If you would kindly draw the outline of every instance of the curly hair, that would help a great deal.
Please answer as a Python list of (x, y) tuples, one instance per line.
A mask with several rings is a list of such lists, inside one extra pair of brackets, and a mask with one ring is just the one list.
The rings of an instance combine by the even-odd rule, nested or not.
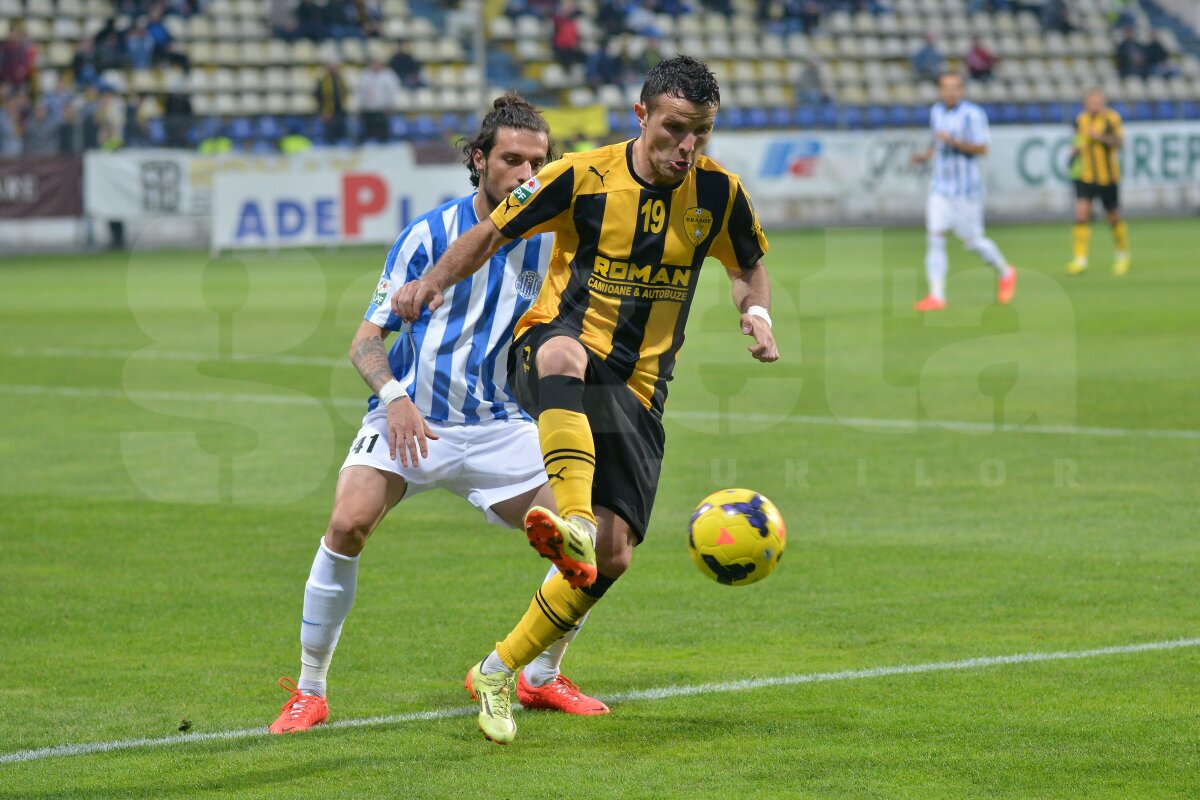
[[(462, 147), (464, 162), (470, 173), (471, 185), (478, 188), (480, 180), (480, 175), (474, 164), (474, 154), (478, 149), (486, 160), (495, 144), (497, 130), (502, 127), (545, 133), (549, 138), (550, 128), (538, 109), (518, 94), (510, 91), (495, 99), (492, 110), (485, 115), (479, 130), (473, 139), (465, 141)], [(555, 157), (551, 146), (547, 159), (551, 160)]]
[(663, 95), (683, 99), (701, 105), (720, 106), (720, 88), (715, 76), (705, 63), (688, 55), (677, 55), (654, 66), (647, 74), (641, 91), (640, 102), (648, 108), (652, 108), (654, 100)]

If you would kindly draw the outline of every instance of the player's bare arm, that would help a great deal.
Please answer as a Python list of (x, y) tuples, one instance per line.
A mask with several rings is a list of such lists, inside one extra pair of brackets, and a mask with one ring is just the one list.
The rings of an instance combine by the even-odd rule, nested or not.
[(749, 268), (731, 272), (733, 302), (741, 313), (741, 329), (743, 334), (752, 336), (756, 342), (747, 348), (752, 356), (761, 362), (770, 363), (778, 360), (779, 352), (772, 332), (769, 318), (770, 298), (770, 285), (767, 270), (762, 261), (758, 261)]
[(911, 157), (911, 163), (915, 165), (923, 164), (929, 161), (932, 157), (934, 153), (934, 148), (929, 146), (925, 151), (914, 153)]
[(418, 280), (408, 282), (397, 291), (392, 300), (392, 310), (406, 322), (413, 322), (419, 318), (422, 307), (427, 306), (433, 312), (444, 303), (443, 290), (477, 271), (507, 240), (489, 218), (474, 226), (449, 246), (441, 259)]
[[(389, 455), (394, 459), (398, 452), (402, 466), (417, 465), (419, 458), (427, 457), (427, 439), (439, 438), (429, 430), (422, 415), (406, 393), (387, 403)], [(360, 324), (350, 347), (350, 359), (364, 381), (373, 392), (379, 395), (384, 386), (395, 378), (390, 366), (385, 341), (389, 331), (364, 319)]]

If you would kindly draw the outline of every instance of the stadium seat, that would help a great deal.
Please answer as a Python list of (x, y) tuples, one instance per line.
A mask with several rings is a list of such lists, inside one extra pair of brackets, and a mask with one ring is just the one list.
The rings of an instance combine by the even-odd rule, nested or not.
[(1174, 119), (1177, 115), (1177, 109), (1173, 102), (1165, 100), (1161, 100), (1153, 103), (1153, 114), (1155, 119), (1161, 120)]
[(736, 107), (731, 107), (723, 110), (718, 120), (719, 125), (722, 121), (726, 127), (731, 130), (738, 130), (745, 127), (745, 122), (743, 110)]
[(396, 140), (407, 140), (410, 136), (410, 127), (407, 119), (402, 115), (394, 115), (389, 118), (389, 134), (391, 139)]
[(856, 106), (846, 106), (841, 109), (840, 122), (841, 126), (852, 130), (862, 128), (864, 124), (864, 117), (863, 108)]
[(881, 128), (887, 126), (888, 122), (888, 114), (883, 107), (873, 105), (866, 108), (864, 116), (866, 127), (871, 128)]
[(432, 140), (437, 138), (439, 134), (439, 130), (437, 125), (432, 116), (425, 114), (419, 114), (413, 120), (411, 131), (412, 138), (419, 140)]
[(156, 117), (147, 120), (146, 124), (147, 132), (147, 136), (150, 144), (156, 146), (161, 146), (166, 142), (165, 126), (162, 118)]
[(278, 139), (284, 134), (277, 118), (267, 115), (258, 117), (255, 135), (259, 138), (274, 141)]
[(768, 126), (772, 128), (782, 129), (790, 126), (791, 116), (791, 112), (789, 108), (780, 106), (772, 107), (768, 112)]
[(824, 128), (835, 128), (838, 124), (838, 109), (836, 105), (830, 103), (826, 103), (818, 107), (817, 112), (817, 127)]
[(761, 107), (752, 107), (744, 110), (743, 127), (758, 129), (766, 128), (769, 124), (769, 118), (766, 110)]
[(812, 129), (818, 127), (818, 117), (816, 108), (809, 105), (802, 105), (793, 110), (791, 123), (797, 127), (803, 129)]
[(1041, 104), (1035, 103), (1025, 103), (1020, 105), (1020, 121), (1033, 124), (1044, 122), (1044, 115)]
[(254, 137), (254, 133), (252, 123), (246, 117), (235, 117), (229, 121), (226, 133), (230, 138), (236, 141), (243, 141)]

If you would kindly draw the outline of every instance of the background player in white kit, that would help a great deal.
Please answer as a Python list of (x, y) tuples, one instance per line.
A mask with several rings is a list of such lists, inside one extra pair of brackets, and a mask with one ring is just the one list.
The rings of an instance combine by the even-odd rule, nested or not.
[[(301, 629), (302, 667), (297, 685), (284, 677), (279, 683), (291, 694), (269, 731), (280, 734), (306, 730), (327, 720), (326, 673), (356, 592), (358, 557), (372, 531), (401, 499), (436, 487), (452, 491), (480, 509), (490, 522), (520, 529), (529, 506), (552, 504), (536, 426), (517, 404), (508, 386), (507, 355), (516, 322), (536, 297), (549, 263), (553, 240), (549, 235), (514, 241), (496, 253), (484, 269), (448, 290), (445, 304), (435, 312), (426, 311), (409, 327), (391, 312), (391, 297), (404, 283), (420, 277), (458, 236), (492, 212), (515, 188), (532, 177), (550, 159), (549, 127), (536, 108), (511, 92), (497, 99), (475, 138), (463, 148), (472, 182), (480, 191), (449, 202), (418, 218), (401, 233), (388, 255), (380, 282), (351, 345), (350, 358), (374, 394), (339, 476), (331, 518), (306, 583)], [(606, 705), (583, 694), (557, 668), (578, 627), (536, 659), (517, 686), (522, 705), (583, 714), (606, 714)], [(389, 351), (383, 343), (390, 331), (402, 331)]]
[(931, 126), (936, 140), (928, 151), (913, 156), (913, 163), (924, 163), (933, 158), (932, 175), (926, 211), (927, 242), (926, 271), (929, 294), (915, 305), (917, 311), (933, 311), (946, 308), (945, 283), (948, 266), (945, 235), (952, 229), (967, 250), (977, 253), (998, 275), (996, 296), (998, 303), (1007, 304), (1016, 292), (1016, 271), (1006, 260), (994, 242), (985, 236), (983, 216), (984, 189), (981, 157), (986, 155), (990, 138), (987, 116), (981, 107), (963, 99), (963, 78), (956, 73), (943, 73), (938, 80), (939, 101), (931, 108)]

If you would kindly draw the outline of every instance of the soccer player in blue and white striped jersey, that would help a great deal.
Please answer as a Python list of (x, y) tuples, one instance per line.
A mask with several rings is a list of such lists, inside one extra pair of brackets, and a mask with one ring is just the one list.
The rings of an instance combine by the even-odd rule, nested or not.
[(987, 116), (982, 107), (963, 99), (963, 78), (956, 73), (944, 73), (938, 80), (939, 102), (932, 107), (930, 122), (936, 141), (929, 150), (913, 157), (914, 164), (932, 160), (932, 176), (926, 211), (927, 239), (926, 268), (929, 294), (915, 305), (916, 310), (921, 312), (940, 310), (946, 306), (945, 281), (947, 272), (946, 233), (952, 229), (966, 248), (976, 253), (997, 272), (997, 301), (1002, 304), (1010, 302), (1015, 292), (1016, 271), (1006, 260), (994, 242), (985, 236), (983, 217), (984, 188), (981, 159), (987, 152), (990, 139)]
[[(306, 583), (301, 628), (301, 671), (298, 683), (279, 680), (290, 695), (270, 732), (285, 733), (306, 730), (327, 720), (326, 673), (356, 592), (358, 559), (371, 533), (398, 501), (439, 487), (465, 498), (495, 524), (520, 528), (530, 506), (552, 504), (536, 426), (515, 401), (508, 382), (507, 358), (516, 322), (537, 296), (550, 261), (553, 239), (550, 235), (515, 240), (496, 253), (482, 270), (447, 290), (445, 304), (408, 325), (391, 313), (391, 297), (404, 283), (419, 278), (457, 238), (490, 214), (511, 192), (538, 172), (551, 156), (548, 126), (536, 108), (511, 92), (497, 99), (475, 138), (463, 148), (476, 192), (441, 205), (408, 225), (390, 250), (380, 281), (351, 346), (350, 359), (372, 391), (365, 416), (339, 474), (332, 514)], [(517, 694), (524, 705), (582, 714), (606, 714), (606, 705), (581, 693), (558, 669), (566, 648), (579, 626), (547, 649), (522, 675)], [(391, 331), (400, 333), (389, 350), (384, 343)]]

